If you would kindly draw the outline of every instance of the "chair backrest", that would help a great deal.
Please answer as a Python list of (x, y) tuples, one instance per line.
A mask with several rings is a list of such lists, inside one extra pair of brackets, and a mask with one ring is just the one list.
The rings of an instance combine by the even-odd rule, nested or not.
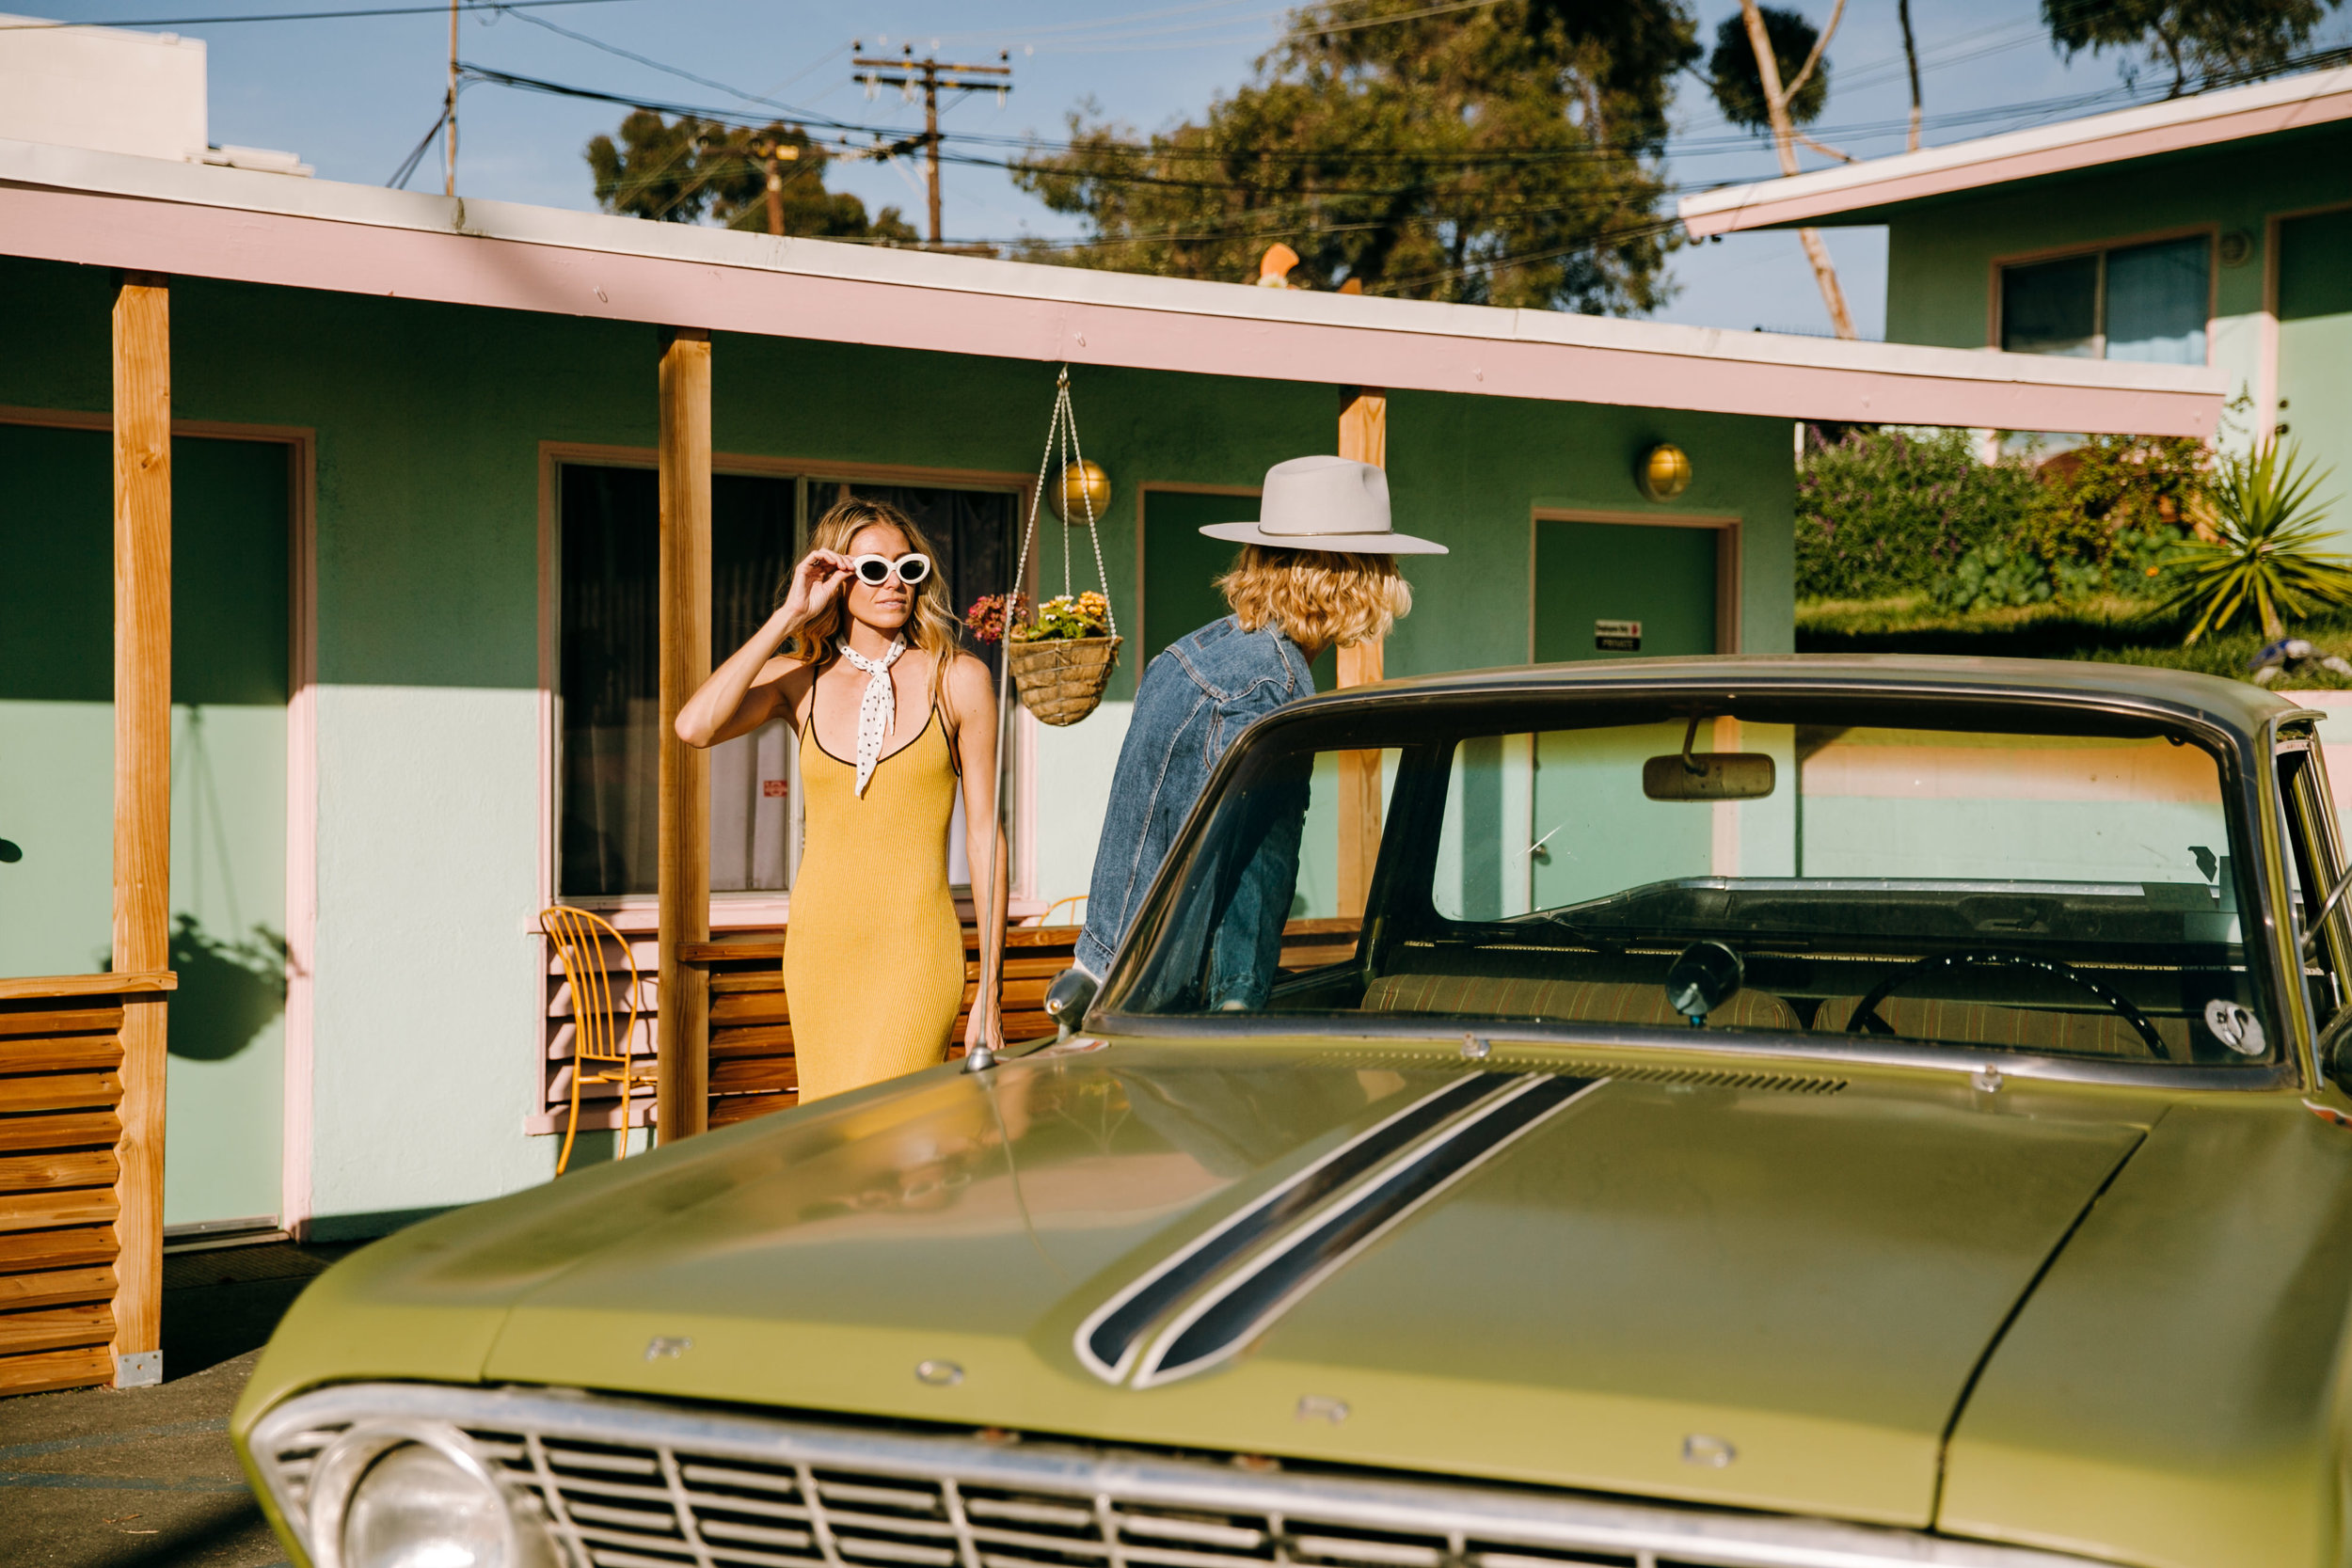
[[(591, 911), (557, 905), (540, 911), (540, 925), (559, 954), (571, 992), (571, 1009), (575, 1031), (575, 1060), (627, 1063), (640, 1017), (640, 977), (628, 942), (604, 919)], [(626, 995), (629, 1021), (627, 1030), (616, 1032), (612, 952), (616, 947), (629, 976)]]

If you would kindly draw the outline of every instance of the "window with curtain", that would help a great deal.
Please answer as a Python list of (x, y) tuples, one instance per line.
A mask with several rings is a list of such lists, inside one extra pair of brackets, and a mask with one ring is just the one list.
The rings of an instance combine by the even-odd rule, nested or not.
[(2001, 347), (2011, 352), (2166, 363), (2204, 364), (2212, 248), (2209, 238), (2201, 236), (2123, 247), (2001, 269)]
[[(651, 469), (566, 464), (559, 474), (561, 774), (558, 892), (564, 898), (652, 895), (657, 890), (659, 753), (658, 481)], [(781, 720), (711, 751), (711, 885), (714, 893), (782, 892), (788, 882), (792, 763), (790, 729)], [(714, 662), (733, 652), (771, 611), (777, 581), (794, 559), (796, 481), (756, 476), (717, 475), (712, 483), (712, 642)]]
[[(652, 895), (658, 888), (659, 693), (658, 480), (653, 469), (566, 463), (558, 475), (560, 577), (558, 894), (567, 899)], [(980, 594), (1002, 591), (1013, 565), (1017, 497), (1008, 493), (721, 473), (712, 489), (712, 657), (715, 665), (740, 645), (772, 611), (783, 578), (797, 558), (798, 518), (817, 516), (845, 492), (900, 506), (931, 536), (941, 559), (936, 563), (959, 615)], [(714, 895), (779, 894), (788, 889), (795, 831), (795, 736), (782, 719), (711, 750), (710, 883)], [(951, 881), (967, 882), (959, 804), (949, 847)]]

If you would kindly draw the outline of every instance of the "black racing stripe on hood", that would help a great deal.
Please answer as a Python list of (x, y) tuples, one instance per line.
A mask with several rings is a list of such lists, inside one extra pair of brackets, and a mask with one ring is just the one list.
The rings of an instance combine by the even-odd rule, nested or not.
[(1367, 1132), (1353, 1143), (1241, 1213), (1199, 1246), (1165, 1263), (1086, 1334), (1085, 1345), (1104, 1369), (1117, 1369), (1147, 1329), (1184, 1296), (1244, 1253), (1453, 1117), (1525, 1080), (1524, 1074), (1474, 1072)]
[(1153, 1384), (1180, 1378), (1231, 1353), (1280, 1313), (1315, 1275), (1342, 1261), (1387, 1227), (1455, 1179), (1603, 1079), (1548, 1075), (1530, 1088), (1486, 1109), (1414, 1157), (1402, 1162), (1382, 1180), (1311, 1229), (1297, 1236), (1227, 1290), (1168, 1344), (1145, 1374)]

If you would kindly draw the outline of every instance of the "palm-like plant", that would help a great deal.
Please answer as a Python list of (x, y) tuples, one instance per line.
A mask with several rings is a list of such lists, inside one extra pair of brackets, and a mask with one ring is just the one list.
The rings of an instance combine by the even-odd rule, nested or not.
[(2164, 569), (2170, 592), (2163, 611), (2195, 614), (2185, 641), (2193, 644), (2208, 632), (2225, 629), (2249, 611), (2258, 619), (2266, 640), (2285, 637), (2284, 613), (2301, 617), (2316, 608), (2352, 605), (2352, 564), (2324, 546), (2329, 537), (2320, 527), (2328, 512), (2313, 496), (2328, 471), (2316, 471), (2273, 437), (2261, 443), (2250, 456), (2224, 456), (2209, 487), (2214, 539), (2188, 539), (2176, 546)]

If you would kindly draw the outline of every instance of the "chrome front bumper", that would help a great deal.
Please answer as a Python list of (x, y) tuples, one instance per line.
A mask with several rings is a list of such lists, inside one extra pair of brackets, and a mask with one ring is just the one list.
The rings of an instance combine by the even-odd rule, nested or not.
[[(519, 1510), (536, 1513), (574, 1568), (2095, 1568), (2087, 1559), (1946, 1539), (1926, 1533), (1717, 1509), (1617, 1502), (1534, 1489), (1286, 1471), (1270, 1462), (1190, 1459), (983, 1434), (932, 1435), (726, 1414), (557, 1390), (390, 1384), (333, 1386), (287, 1401), (263, 1417), (251, 1434), (251, 1456), (285, 1521), (308, 1544), (312, 1522), (340, 1516), (341, 1497), (310, 1496), (321, 1457), (365, 1448), (371, 1430), (445, 1433), (504, 1480)], [(359, 1470), (330, 1463), (326, 1484), (347, 1488)]]

